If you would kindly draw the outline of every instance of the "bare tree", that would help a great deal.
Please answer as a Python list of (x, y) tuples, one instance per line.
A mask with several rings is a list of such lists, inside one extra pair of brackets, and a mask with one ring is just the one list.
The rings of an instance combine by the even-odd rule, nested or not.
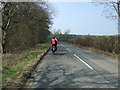
[(104, 7), (103, 15), (108, 18), (115, 19), (116, 19), (120, 18), (120, 8), (119, 10), (120, 6), (120, 1), (112, 0), (92, 0), (95, 1), (96, 5), (103, 5)]
[(117, 49), (119, 53), (120, 47), (120, 0), (104, 0), (104, 2), (103, 2), (99, 0), (92, 0), (94, 1), (98, 4), (96, 5), (103, 5), (104, 7), (104, 14), (107, 18), (116, 19), (118, 20), (118, 37), (115, 44), (115, 49)]
[[(1, 12), (0, 13), (0, 60), (3, 60), (1, 59), (2, 57), (2, 51), (3, 53), (2, 46), (2, 16)], [(0, 3), (0, 11), (1, 11), (2, 7), (1, 1)]]
[(2, 5), (3, 5), (1, 10), (0, 11), (2, 15), (2, 40), (3, 52), (13, 52), (19, 50), (24, 50), (22, 49), (33, 47), (35, 44), (45, 42), (50, 32), (49, 29), (51, 27), (52, 23), (52, 12), (50, 8), (49, 10), (49, 7), (46, 2), (12, 2), (3, 2)]

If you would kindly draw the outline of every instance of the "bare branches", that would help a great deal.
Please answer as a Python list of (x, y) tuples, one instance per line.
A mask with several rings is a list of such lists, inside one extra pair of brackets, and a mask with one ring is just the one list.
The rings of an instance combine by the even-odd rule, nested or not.
[(100, 1), (96, 0), (92, 0), (94, 1), (98, 4), (96, 5), (102, 5), (104, 8), (103, 15), (108, 18), (113, 19), (118, 19), (120, 16), (119, 8), (120, 2), (118, 2), (114, 0), (103, 0), (105, 1), (99, 0)]
[(3, 26), (2, 24), (3, 32), (3, 41), (4, 51), (10, 51), (21, 50), (26, 48), (31, 47), (38, 43), (43, 42), (47, 39), (47, 35), (48, 36), (50, 32), (49, 30), (50, 26), (52, 23), (52, 13), (48, 6), (46, 6), (47, 4), (42, 2), (36, 3), (38, 2), (12, 2), (8, 3), (4, 3), (4, 8), (2, 12), (3, 18)]

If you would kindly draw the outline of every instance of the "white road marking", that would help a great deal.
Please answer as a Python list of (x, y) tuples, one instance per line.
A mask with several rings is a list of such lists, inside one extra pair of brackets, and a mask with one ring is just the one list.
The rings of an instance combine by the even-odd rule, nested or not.
[(80, 58), (75, 54), (74, 55), (74, 56), (84, 63), (86, 65), (91, 69), (93, 69), (93, 68)]
[(65, 46), (61, 44), (61, 46), (65, 47)]
[(61, 46), (63, 45), (61, 44), (60, 44)]
[(71, 51), (71, 50), (67, 48), (66, 48), (70, 53)]

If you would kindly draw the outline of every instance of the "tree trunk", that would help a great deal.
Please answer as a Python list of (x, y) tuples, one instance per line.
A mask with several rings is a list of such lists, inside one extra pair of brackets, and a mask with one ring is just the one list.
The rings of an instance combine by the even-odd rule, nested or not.
[[(3, 52), (2, 43), (2, 14), (0, 12), (0, 60), (2, 56), (1, 56)], [(0, 9), (1, 11), (1, 7)]]

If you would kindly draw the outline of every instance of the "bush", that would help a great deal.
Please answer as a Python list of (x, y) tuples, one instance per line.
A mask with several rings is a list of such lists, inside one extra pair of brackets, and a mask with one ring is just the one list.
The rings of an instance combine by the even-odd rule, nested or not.
[(118, 36), (83, 36), (85, 37), (81, 37), (77, 39), (71, 39), (67, 41), (70, 42), (70, 43), (80, 45), (78, 46), (90, 47), (101, 50), (106, 51), (112, 53), (112, 52), (118, 54), (119, 54), (120, 50), (119, 48), (120, 46), (118, 43)]

